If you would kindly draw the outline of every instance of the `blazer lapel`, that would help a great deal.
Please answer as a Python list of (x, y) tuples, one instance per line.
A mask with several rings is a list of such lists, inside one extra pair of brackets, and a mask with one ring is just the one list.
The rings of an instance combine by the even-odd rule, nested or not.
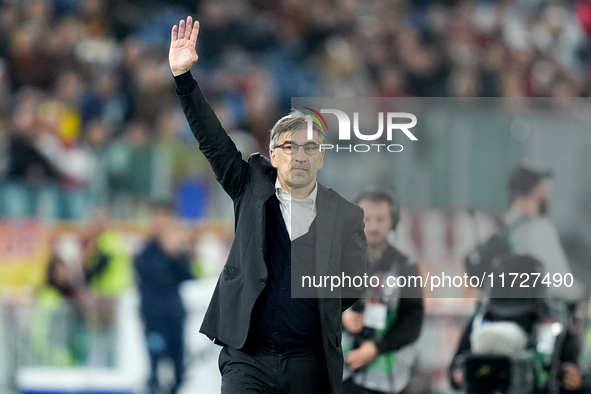
[(265, 175), (262, 182), (257, 182), (253, 191), (255, 195), (257, 202), (262, 206), (275, 192), (275, 188), (276, 172), (271, 169)]
[(317, 203), (316, 224), (315, 256), (316, 260), (316, 275), (324, 275), (328, 272), (328, 268), (331, 245), (334, 234), (338, 208), (338, 204), (332, 199), (333, 191), (318, 183)]

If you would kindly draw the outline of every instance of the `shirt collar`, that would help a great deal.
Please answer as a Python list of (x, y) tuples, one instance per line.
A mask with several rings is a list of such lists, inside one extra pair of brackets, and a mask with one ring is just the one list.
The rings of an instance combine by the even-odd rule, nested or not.
[(530, 217), (527, 213), (520, 209), (515, 207), (511, 207), (503, 216), (503, 222), (508, 225), (511, 226), (526, 219)]
[(315, 205), (315, 201), (317, 196), (318, 186), (317, 180), (315, 184), (314, 188), (308, 197), (301, 199), (292, 198), (289, 193), (282, 187), (277, 177), (275, 184), (276, 193), (279, 197), (283, 197), (288, 198), (296, 202), (311, 205)]

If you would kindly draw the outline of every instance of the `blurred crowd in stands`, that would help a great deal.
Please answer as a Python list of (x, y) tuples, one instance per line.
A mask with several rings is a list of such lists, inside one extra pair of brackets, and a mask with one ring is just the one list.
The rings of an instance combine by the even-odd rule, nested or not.
[(166, 58), (171, 26), (190, 13), (202, 22), (198, 46), (200, 60), (194, 73), (227, 131), (231, 134), (245, 157), (255, 151), (266, 151), (269, 130), (277, 118), (289, 111), (291, 97), (332, 96), (432, 97), (559, 96), (586, 96), (591, 94), (591, 63), (589, 59), (589, 35), (591, 31), (591, 0), (566, 1), (522, 0), (507, 1), (399, 0), (215, 0), (190, 1), (88, 0), (0, 0), (0, 215), (15, 217), (38, 215), (47, 220), (74, 220), (87, 217), (92, 207), (108, 207), (116, 218), (144, 218), (152, 201), (173, 200), (181, 217), (196, 218), (208, 216), (208, 204), (214, 204), (211, 174), (180, 112)]

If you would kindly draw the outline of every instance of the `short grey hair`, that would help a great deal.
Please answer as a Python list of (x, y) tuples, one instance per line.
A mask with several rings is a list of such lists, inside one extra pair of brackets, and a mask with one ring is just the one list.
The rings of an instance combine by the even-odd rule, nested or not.
[(286, 132), (291, 131), (308, 128), (308, 119), (312, 119), (312, 124), (313, 130), (317, 133), (320, 144), (326, 143), (326, 136), (324, 131), (320, 125), (308, 114), (298, 109), (292, 109), (290, 113), (278, 120), (270, 131), (270, 137), (269, 148), (271, 149), (278, 145), (282, 134)]

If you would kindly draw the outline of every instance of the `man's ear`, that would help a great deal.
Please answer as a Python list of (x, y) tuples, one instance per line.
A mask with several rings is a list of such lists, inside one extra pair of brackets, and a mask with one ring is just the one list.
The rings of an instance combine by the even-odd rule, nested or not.
[(269, 149), (269, 155), (271, 159), (271, 164), (272, 162), (273, 167), (278, 168), (276, 154), (276, 150), (274, 149)]

